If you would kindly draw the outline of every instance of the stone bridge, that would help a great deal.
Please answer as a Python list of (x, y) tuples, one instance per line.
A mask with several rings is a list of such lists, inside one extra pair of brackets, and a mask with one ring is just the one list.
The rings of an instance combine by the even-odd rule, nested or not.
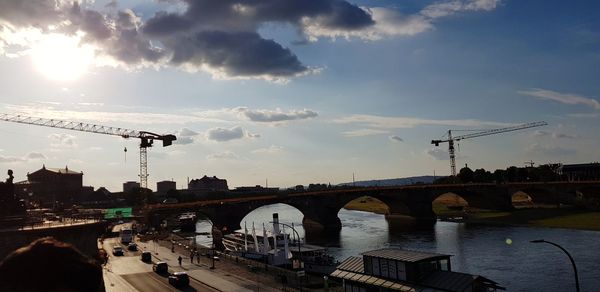
[(340, 230), (342, 225), (337, 213), (349, 202), (363, 196), (370, 196), (383, 202), (390, 208), (386, 218), (390, 219), (402, 216), (409, 216), (418, 222), (435, 222), (436, 216), (432, 209), (432, 202), (443, 194), (452, 193), (462, 197), (473, 208), (496, 210), (513, 210), (512, 197), (518, 192), (525, 192), (536, 204), (572, 204), (579, 197), (600, 197), (600, 181), (584, 182), (509, 183), (501, 184), (490, 183), (438, 185), (419, 185), (387, 187), (340, 188), (304, 192), (246, 195), (242, 197), (174, 204), (151, 205), (145, 211), (147, 219), (152, 226), (158, 227), (163, 219), (184, 212), (195, 212), (208, 218), (220, 230), (233, 231), (239, 229), (242, 219), (252, 211), (263, 206), (280, 203), (296, 207), (303, 215), (303, 227), (309, 231)]

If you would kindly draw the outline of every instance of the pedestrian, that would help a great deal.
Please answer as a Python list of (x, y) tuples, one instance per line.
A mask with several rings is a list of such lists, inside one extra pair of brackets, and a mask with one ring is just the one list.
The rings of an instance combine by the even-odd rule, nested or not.
[(190, 255), (190, 263), (192, 263), (193, 265), (194, 254), (196, 254), (192, 251)]
[(178, 258), (178, 262), (181, 267), (182, 264), (182, 258), (180, 255)]

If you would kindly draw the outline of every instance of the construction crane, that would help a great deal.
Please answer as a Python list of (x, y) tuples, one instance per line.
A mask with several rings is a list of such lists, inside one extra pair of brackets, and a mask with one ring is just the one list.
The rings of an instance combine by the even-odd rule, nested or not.
[(448, 138), (444, 140), (432, 140), (431, 143), (438, 147), (440, 143), (448, 142), (449, 147), (449, 151), (448, 149), (450, 159), (451, 175), (456, 176), (455, 154), (455, 150), (454, 143), (462, 140), (491, 135), (514, 131), (530, 128), (543, 126), (548, 125), (545, 121), (538, 122), (534, 122), (509, 127), (486, 130), (474, 133), (467, 134), (459, 136), (452, 136), (452, 130), (448, 130)]
[(148, 170), (147, 148), (152, 147), (154, 140), (161, 140), (163, 147), (170, 146), (176, 140), (176, 136), (171, 134), (161, 135), (150, 132), (133, 130), (129, 129), (77, 122), (43, 118), (14, 114), (8, 114), (0, 113), (0, 120), (10, 122), (48, 127), (71, 130), (84, 132), (118, 136), (125, 138), (136, 138), (140, 139), (139, 150), (140, 148), (140, 187), (147, 188)]

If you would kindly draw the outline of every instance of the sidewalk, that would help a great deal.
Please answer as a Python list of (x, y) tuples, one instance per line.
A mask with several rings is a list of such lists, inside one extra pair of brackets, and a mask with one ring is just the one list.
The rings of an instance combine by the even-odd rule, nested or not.
[[(208, 265), (204, 264), (190, 263), (190, 257), (177, 253), (172, 252), (169, 248), (156, 244), (151, 241), (146, 242), (138, 242), (138, 245), (142, 250), (151, 251), (154, 260), (166, 262), (171, 269), (179, 271), (186, 271), (190, 277), (215, 289), (223, 291), (242, 292), (251, 292), (252, 290), (237, 284), (224, 278), (225, 275), (220, 275), (220, 271), (210, 270)], [(179, 266), (178, 259), (180, 255), (183, 259), (182, 266)], [(277, 291), (279, 290), (274, 290), (260, 289), (264, 291)]]

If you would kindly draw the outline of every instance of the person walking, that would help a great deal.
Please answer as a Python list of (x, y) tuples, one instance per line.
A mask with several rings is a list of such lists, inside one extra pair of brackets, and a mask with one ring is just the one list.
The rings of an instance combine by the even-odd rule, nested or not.
[(179, 255), (178, 260), (179, 266), (182, 266), (182, 257), (180, 256)]
[(193, 250), (190, 255), (190, 263), (193, 264), (193, 261), (195, 253)]

